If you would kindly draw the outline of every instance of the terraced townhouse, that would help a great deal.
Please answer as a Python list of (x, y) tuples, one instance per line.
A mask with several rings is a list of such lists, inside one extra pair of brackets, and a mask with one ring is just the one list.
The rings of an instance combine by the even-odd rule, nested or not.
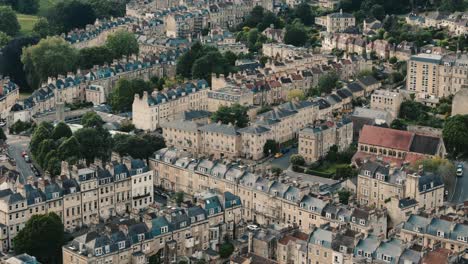
[(11, 81), (9, 77), (3, 77), (5, 78), (0, 78), (0, 117), (5, 118), (7, 117), (12, 107), (16, 104), (19, 99), (19, 89), (18, 85)]
[(239, 198), (231, 193), (227, 192), (221, 195), (206, 193), (200, 198), (201, 203), (185, 208), (166, 207), (160, 210), (144, 214), (142, 223), (134, 219), (122, 218), (114, 218), (103, 228), (97, 228), (77, 237), (62, 248), (63, 254), (63, 263), (75, 264), (108, 263), (115, 263), (142, 264), (147, 263), (150, 256), (156, 255), (162, 263), (172, 263), (183, 257), (218, 250), (219, 245), (223, 242), (225, 237), (236, 238), (241, 234), (237, 226), (241, 220), (240, 214), (241, 202)]
[(133, 119), (132, 121), (136, 128), (149, 131), (153, 131), (164, 123), (173, 121), (178, 116), (188, 110), (208, 110), (208, 104), (207, 95), (209, 90), (208, 83), (204, 80), (197, 80), (199, 81), (188, 82), (178, 86), (178, 87), (159, 92), (155, 91), (151, 94), (144, 92), (142, 96), (136, 94), (132, 105)]
[[(222, 159), (216, 160), (202, 159), (196, 159), (186, 152), (171, 148), (167, 148), (156, 152), (154, 157), (150, 159), (149, 163), (155, 174), (154, 185), (173, 191), (182, 191), (189, 195), (195, 195), (200, 192), (211, 190), (218, 193), (230, 192), (238, 196), (242, 202), (241, 216), (246, 221), (252, 221), (264, 225), (275, 224), (295, 226), (304, 232), (308, 232), (315, 227), (327, 224), (336, 227), (352, 225), (360, 232), (371, 234), (381, 237), (386, 237), (386, 211), (377, 209), (362, 208), (359, 215), (356, 209), (333, 203), (333, 201), (326, 197), (319, 198), (313, 194), (319, 191), (319, 184), (303, 183), (289, 181), (268, 179), (248, 171), (245, 166)], [(353, 219), (354, 214), (358, 215), (362, 220)]]
[(137, 78), (148, 80), (153, 76), (171, 76), (175, 71), (174, 65), (167, 61), (161, 60), (161, 57), (153, 56), (147, 56), (143, 57), (133, 57), (129, 60), (125, 59), (119, 61), (115, 60), (111, 65), (97, 66), (88, 71), (78, 71), (74, 74), (69, 72), (66, 76), (59, 76), (56, 78), (49, 78), (40, 88), (35, 90), (30, 97), (18, 102), (18, 107), (23, 110), (28, 110), (32, 116), (53, 111), (54, 111), (58, 102), (71, 104), (78, 102), (92, 102), (95, 106), (107, 101), (107, 98), (119, 79), (124, 78), (132, 79)]
[(95, 163), (88, 167), (81, 165), (68, 166), (65, 161), (62, 165), (62, 176), (54, 180), (41, 179), (35, 182), (30, 178), (25, 184), (18, 184), (15, 190), (5, 189), (0, 192), (0, 225), (2, 229), (1, 243), (1, 249), (5, 252), (13, 248), (12, 240), (30, 218), (34, 215), (50, 213), (56, 213), (62, 220), (65, 230), (72, 231), (85, 225), (90, 226), (98, 224), (100, 220), (108, 219), (117, 215), (131, 214), (147, 208), (154, 203), (153, 182), (153, 173), (143, 161), (127, 158), (121, 162), (112, 162), (108, 164)]

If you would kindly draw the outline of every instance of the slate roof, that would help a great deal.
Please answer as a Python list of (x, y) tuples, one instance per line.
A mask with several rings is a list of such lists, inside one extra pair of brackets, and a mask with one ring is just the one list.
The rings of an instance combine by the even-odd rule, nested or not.
[(212, 124), (208, 124), (199, 128), (199, 130), (205, 132), (209, 132), (223, 134), (232, 136), (236, 136), (239, 134), (236, 128), (232, 125), (221, 124), (215, 123), (210, 123)]
[(410, 151), (429, 155), (435, 155), (438, 151), (439, 146), (440, 142), (440, 138), (433, 137), (422, 135), (415, 134), (413, 138), (412, 143), (410, 147)]

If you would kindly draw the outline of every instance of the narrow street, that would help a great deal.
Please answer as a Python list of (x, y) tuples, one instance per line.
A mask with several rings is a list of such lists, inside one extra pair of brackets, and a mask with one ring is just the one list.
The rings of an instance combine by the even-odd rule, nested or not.
[(467, 168), (468, 162), (463, 162), (464, 166), (464, 175), (461, 177), (456, 177), (454, 192), (451, 194), (449, 194), (449, 201), (455, 203), (460, 203), (465, 201), (468, 200), (468, 173)]
[(34, 174), (30, 166), (31, 163), (27, 163), (21, 155), (24, 150), (28, 151), (28, 148), (30, 139), (29, 137), (13, 135), (7, 135), (8, 151), (10, 157), (14, 159), (16, 162), (17, 171), (21, 174), (20, 181), (21, 183), (25, 183), (27, 177), (35, 175)]

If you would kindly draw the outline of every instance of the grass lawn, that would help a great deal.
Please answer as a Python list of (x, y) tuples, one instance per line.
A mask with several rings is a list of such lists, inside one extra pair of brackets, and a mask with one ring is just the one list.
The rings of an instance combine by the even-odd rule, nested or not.
[(17, 14), (17, 16), (20, 26), (21, 26), (20, 33), (24, 35), (28, 35), (28, 34), (32, 33), (32, 28), (33, 30), (34, 25), (39, 18), (38, 16), (21, 14)]
[(67, 1), (65, 0), (39, 0), (40, 5), (38, 13), (39, 16), (44, 16), (46, 15), (48, 10), (52, 8), (55, 4), (62, 1)]
[(348, 164), (330, 163), (326, 165), (322, 165), (317, 168), (313, 169), (316, 171), (324, 173), (329, 174), (335, 173), (337, 168), (346, 167), (350, 165)]

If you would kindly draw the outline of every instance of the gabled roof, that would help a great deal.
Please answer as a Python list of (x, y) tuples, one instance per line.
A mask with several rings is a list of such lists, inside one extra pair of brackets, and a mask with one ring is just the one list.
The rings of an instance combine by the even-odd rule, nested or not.
[(393, 129), (378, 127), (374, 126), (364, 125), (360, 134), (359, 143), (389, 148), (402, 150), (409, 151), (411, 146), (412, 140), (414, 134), (411, 132)]

